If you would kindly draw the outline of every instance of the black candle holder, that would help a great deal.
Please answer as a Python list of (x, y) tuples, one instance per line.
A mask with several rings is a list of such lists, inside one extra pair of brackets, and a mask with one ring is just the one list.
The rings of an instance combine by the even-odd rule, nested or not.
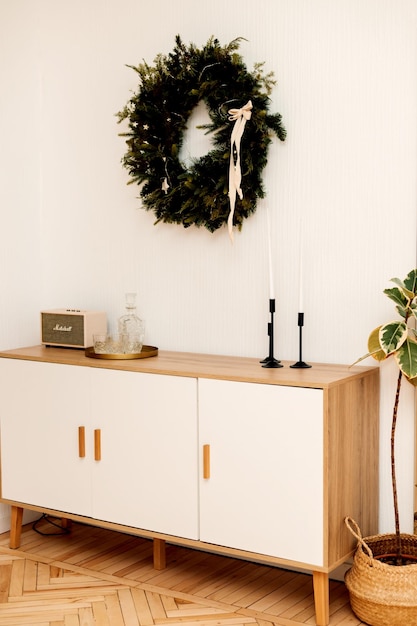
[(273, 357), (274, 347), (274, 323), (275, 303), (275, 299), (269, 299), (269, 309), (271, 316), (270, 321), (268, 324), (269, 348), (269, 355), (264, 359), (260, 362), (264, 368), (279, 368), (283, 367), (280, 361)]
[(308, 368), (312, 367), (312, 366), (304, 362), (302, 358), (302, 331), (304, 323), (304, 313), (299, 311), (298, 315), (299, 337), (299, 361), (289, 367), (294, 368)]

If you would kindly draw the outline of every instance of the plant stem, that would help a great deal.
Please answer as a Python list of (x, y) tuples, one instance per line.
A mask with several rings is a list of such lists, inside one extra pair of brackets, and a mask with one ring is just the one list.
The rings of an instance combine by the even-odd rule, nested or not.
[(400, 528), (398, 500), (395, 464), (395, 435), (400, 392), (402, 379), (402, 371), (399, 370), (395, 400), (393, 409), (393, 413), (391, 433), (391, 469), (392, 483), (394, 507), (396, 543), (396, 555), (397, 565), (401, 565), (402, 561), (402, 549)]

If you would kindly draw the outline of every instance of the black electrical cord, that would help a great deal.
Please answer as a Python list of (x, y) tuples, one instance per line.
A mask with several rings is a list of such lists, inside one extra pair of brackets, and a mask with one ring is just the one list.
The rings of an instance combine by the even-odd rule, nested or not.
[[(44, 536), (57, 535), (64, 535), (70, 533), (70, 529), (64, 527), (60, 524), (53, 520), (57, 520), (60, 518), (54, 518), (46, 514), (44, 514), (34, 522), (32, 526), (32, 529), (39, 534)], [(39, 530), (38, 525), (42, 520), (44, 520), (57, 529), (59, 529), (59, 532), (56, 531), (52, 532), (46, 532)]]

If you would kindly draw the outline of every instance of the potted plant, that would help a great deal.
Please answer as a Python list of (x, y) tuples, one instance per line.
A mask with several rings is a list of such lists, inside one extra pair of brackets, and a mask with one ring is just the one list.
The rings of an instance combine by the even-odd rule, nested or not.
[(417, 269), (413, 269), (403, 281), (397, 278), (391, 279), (395, 286), (383, 291), (394, 303), (400, 318), (377, 327), (370, 334), (368, 341), (368, 353), (360, 358), (357, 362), (371, 356), (378, 361), (393, 357), (398, 367), (398, 375), (392, 416), (391, 437), (391, 472), (395, 525), (395, 533), (363, 538), (357, 525), (349, 516), (345, 520), (346, 525), (359, 542), (354, 557), (352, 566), (345, 576), (345, 581), (349, 592), (352, 609), (361, 620), (372, 626), (417, 626), (417, 536), (401, 533), (400, 528), (395, 459), (395, 437), (401, 388), (404, 378), (417, 387)]

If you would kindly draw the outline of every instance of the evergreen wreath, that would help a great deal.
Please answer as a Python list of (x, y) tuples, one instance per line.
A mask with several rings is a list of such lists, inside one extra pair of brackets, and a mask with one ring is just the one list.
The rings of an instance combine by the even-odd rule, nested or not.
[[(249, 73), (240, 55), (236, 53), (241, 37), (222, 47), (213, 36), (201, 50), (192, 44), (187, 47), (177, 34), (175, 47), (169, 55), (157, 55), (153, 67), (144, 62), (135, 67), (129, 65), (140, 77), (140, 86), (123, 110), (117, 114), (119, 123), (127, 118), (130, 130), (119, 135), (125, 137), (128, 148), (121, 162), (131, 176), (128, 184), (135, 183), (141, 186), (140, 195), (145, 209), (154, 211), (157, 222), (176, 223), (188, 227), (192, 225), (205, 227), (212, 233), (226, 223), (230, 212), (228, 175), (229, 169), (232, 124), (227, 113), (231, 107), (242, 107), (251, 101), (253, 108), (242, 139), (241, 166), (243, 195), (237, 200), (232, 223), (240, 230), (244, 219), (255, 211), (257, 199), (265, 196), (261, 175), (267, 163), (267, 152), (274, 133), (282, 142), (287, 134), (281, 122), (281, 115), (269, 113), (269, 96), (275, 83), (272, 72), (264, 76), (262, 63), (255, 64), (254, 73)], [(179, 155), (188, 118), (201, 100), (205, 103), (211, 122), (202, 126), (206, 134), (211, 133), (213, 149), (187, 167), (180, 160)], [(237, 160), (234, 148), (233, 159)]]

